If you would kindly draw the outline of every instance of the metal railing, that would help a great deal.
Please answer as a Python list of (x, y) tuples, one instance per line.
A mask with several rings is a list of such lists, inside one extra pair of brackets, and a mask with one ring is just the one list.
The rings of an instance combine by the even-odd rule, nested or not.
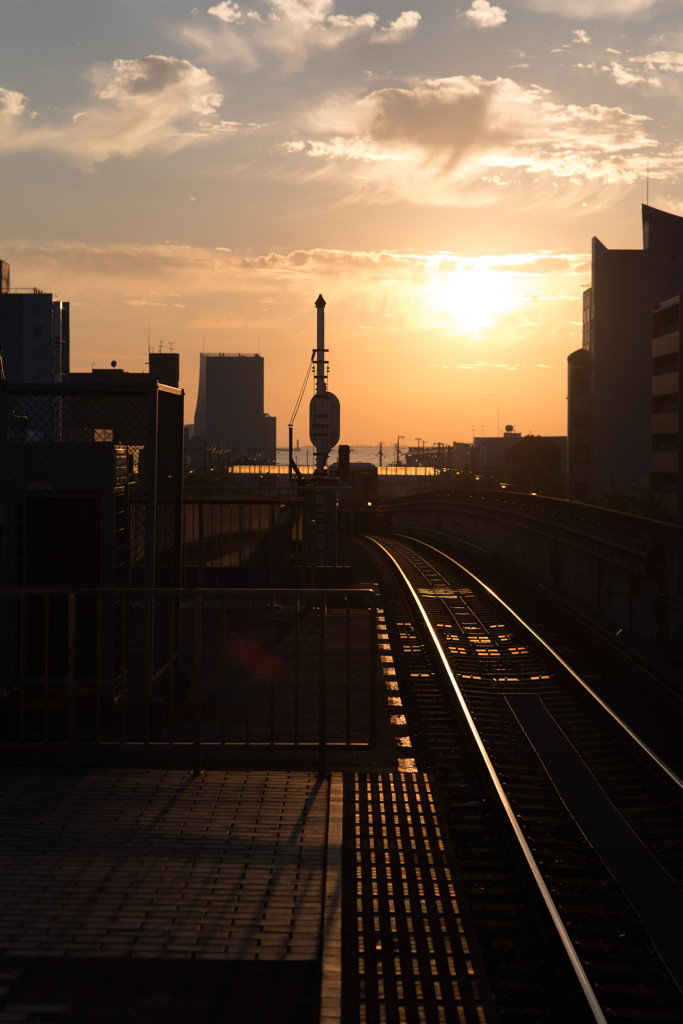
[(218, 763), (249, 751), (287, 754), (297, 749), (318, 757), (319, 771), (325, 772), (330, 749), (373, 746), (376, 738), (377, 658), (376, 594), (368, 587), (341, 589), (0, 589), (0, 747), (6, 750), (64, 752), (71, 764), (84, 753), (109, 763), (153, 755), (156, 763), (189, 764), (199, 771), (205, 758)]

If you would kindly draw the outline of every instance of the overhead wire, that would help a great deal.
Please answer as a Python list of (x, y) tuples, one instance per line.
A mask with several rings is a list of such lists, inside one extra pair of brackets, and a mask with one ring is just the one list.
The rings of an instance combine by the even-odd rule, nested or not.
[(302, 401), (309, 375), (310, 375), (313, 364), (312, 360), (308, 365), (306, 372), (295, 406), (293, 413), (290, 419), (290, 426), (293, 424), (300, 407), (301, 401)]

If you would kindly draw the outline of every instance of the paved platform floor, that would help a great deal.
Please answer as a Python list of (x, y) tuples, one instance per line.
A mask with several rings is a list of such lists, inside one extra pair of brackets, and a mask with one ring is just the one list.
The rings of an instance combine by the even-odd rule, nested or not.
[[(180, 771), (7, 769), (0, 772), (0, 818), (4, 835), (0, 850), (0, 1021), (251, 1021), (306, 1022), (338, 1020), (340, 988), (341, 776), (323, 780), (307, 772), (214, 772), (197, 775)], [(319, 1004), (321, 964), (325, 974), (323, 1014)]]
[(314, 773), (277, 771), (215, 771), (196, 775), (178, 770), (9, 768), (0, 771), (0, 1024), (129, 1024), (339, 1024), (340, 1020), (423, 1024), (493, 1020), (488, 1003), (478, 989), (479, 973), (471, 953), (452, 864), (440, 828), (429, 779), (418, 772), (336, 773), (321, 779)]

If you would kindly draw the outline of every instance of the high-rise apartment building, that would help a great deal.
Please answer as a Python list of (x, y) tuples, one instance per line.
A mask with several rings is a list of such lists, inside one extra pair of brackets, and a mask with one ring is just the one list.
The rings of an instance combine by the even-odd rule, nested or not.
[(69, 303), (59, 300), (37, 288), (11, 289), (10, 284), (10, 265), (5, 261), (0, 261), (0, 346), (5, 377), (12, 384), (60, 383), (69, 371)]
[(657, 305), (653, 317), (651, 483), (653, 494), (664, 512), (672, 518), (683, 519), (683, 449), (681, 445), (683, 407), (681, 401), (681, 375), (682, 329), (681, 316), (682, 298), (679, 294)]
[(240, 459), (266, 463), (274, 462), (276, 455), (276, 419), (264, 413), (264, 361), (262, 356), (254, 354), (201, 353), (200, 358), (200, 371), (197, 403), (194, 421), (194, 438), (201, 438), (205, 444), (229, 453), (229, 460), (232, 464)]
[(602, 494), (616, 488), (634, 489), (649, 482), (651, 469), (653, 307), (679, 293), (683, 279), (683, 218), (643, 205), (642, 210), (643, 250), (610, 250), (595, 237), (592, 241), (592, 286), (584, 293), (583, 346), (569, 356), (568, 381), (568, 495), (577, 500), (598, 501)]

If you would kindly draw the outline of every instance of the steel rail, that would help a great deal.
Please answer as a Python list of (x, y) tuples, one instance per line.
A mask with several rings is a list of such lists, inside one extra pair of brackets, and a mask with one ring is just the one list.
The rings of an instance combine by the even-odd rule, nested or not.
[[(575, 976), (595, 1021), (599, 1024), (607, 1024), (607, 1020), (590, 983), (537, 863), (529, 846), (468, 708), (455, 676), (422, 602), (403, 569), (388, 549), (374, 537), (368, 537), (393, 564), (406, 585), (416, 606), (419, 611), (449, 680), (478, 750), (492, 781), (502, 806), (513, 830), (568, 958)], [(404, 537), (407, 541), (413, 538)], [(471, 578), (477, 579), (470, 573)]]
[(451, 556), (423, 540), (400, 534), (402, 538), (421, 545), (435, 552), (442, 558), (450, 562), (467, 575), (513, 617), (563, 668), (611, 718), (628, 736), (679, 789), (683, 790), (683, 780), (644, 742), (561, 656), (528, 623), (482, 580)]

